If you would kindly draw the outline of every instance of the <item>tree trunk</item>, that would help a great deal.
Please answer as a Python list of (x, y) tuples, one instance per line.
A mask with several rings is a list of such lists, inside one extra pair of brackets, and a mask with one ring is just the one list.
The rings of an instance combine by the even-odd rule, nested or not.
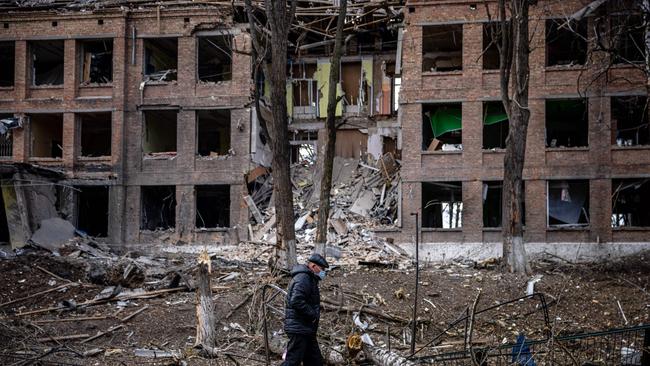
[(209, 273), (210, 275), (210, 259), (206, 251), (199, 256), (197, 279), (196, 298), (196, 309), (197, 329), (195, 347), (205, 350), (210, 350), (215, 346), (216, 338), (216, 324), (215, 307), (212, 298), (212, 294)]
[(343, 45), (343, 29), (345, 22), (347, 4), (347, 0), (341, 0), (335, 40), (334, 52), (331, 59), (331, 65), (329, 79), (328, 100), (327, 115), (325, 127), (326, 130), (325, 145), (322, 162), (322, 173), (320, 190), (320, 194), (315, 251), (325, 256), (325, 248), (327, 240), (328, 225), (328, 221), (330, 210), (330, 196), (332, 184), (333, 163), (334, 159), (336, 136), (336, 107), (339, 101), (337, 98), (337, 86), (340, 76), (340, 63)]
[[(527, 131), (530, 114), (528, 105), (529, 69), (529, 48), (528, 15), (529, 5), (528, 0), (510, 0), (510, 8), (511, 20), (509, 25), (504, 24), (505, 20), (505, 0), (499, 0), (502, 32), (501, 67), (501, 97), (509, 119), (509, 132), (506, 143), (506, 151), (504, 161), (503, 200), (503, 218), (502, 222), (503, 254), (505, 261), (511, 272), (522, 273), (530, 273), (530, 268), (526, 254), (523, 237), (523, 183), (522, 178), (525, 155)], [(511, 76), (513, 93), (511, 100), (509, 90), (509, 80)]]
[[(643, 48), (645, 52), (645, 61), (644, 68), (646, 80), (646, 112), (647, 118), (646, 123), (650, 124), (650, 4), (650, 0), (643, 0), (642, 7), (644, 30), (644, 46)], [(647, 129), (646, 129), (650, 139), (650, 125)]]
[(266, 12), (271, 34), (271, 64), (269, 77), (271, 88), (271, 104), (272, 120), (270, 125), (269, 132), (271, 138), (273, 186), (277, 221), (277, 240), (275, 252), (275, 267), (290, 269), (297, 263), (295, 237), (292, 183), (290, 177), (290, 151), (287, 120), (286, 93), (288, 33), (296, 1), (292, 1), (292, 9), (287, 12), (287, 2), (282, 1), (266, 2)]
[(410, 361), (398, 354), (381, 348), (364, 344), (363, 347), (366, 357), (372, 361), (377, 365), (382, 366), (414, 366), (417, 364), (411, 361)]

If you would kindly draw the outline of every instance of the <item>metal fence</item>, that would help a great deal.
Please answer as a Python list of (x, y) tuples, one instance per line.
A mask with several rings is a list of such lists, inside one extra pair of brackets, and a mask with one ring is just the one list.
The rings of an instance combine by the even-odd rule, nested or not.
[[(522, 342), (502, 345), (492, 348), (483, 347), (474, 349), (474, 358), (480, 366), (505, 365), (519, 365), (523, 366), (546, 365), (570, 365), (593, 366), (599, 365), (650, 366), (650, 324), (590, 333), (566, 335), (539, 340), (526, 340)], [(475, 365), (469, 350), (456, 351), (414, 358), (418, 363), (440, 365)]]

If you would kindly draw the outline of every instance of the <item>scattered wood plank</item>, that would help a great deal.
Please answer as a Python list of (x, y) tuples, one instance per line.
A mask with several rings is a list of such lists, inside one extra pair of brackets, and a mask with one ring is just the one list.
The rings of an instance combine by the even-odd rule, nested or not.
[(69, 318), (55, 319), (39, 320), (33, 321), (33, 323), (38, 324), (56, 323), (63, 322), (89, 321), (94, 320), (104, 320), (108, 318), (107, 316), (96, 316), (94, 317), (75, 317)]
[(137, 315), (146, 310), (149, 308), (149, 305), (146, 305), (129, 315), (121, 319), (121, 322), (125, 323)]
[(71, 281), (63, 278), (41, 267), (37, 265), (34, 266), (34, 267), (51, 276), (59, 280), (66, 282), (73, 282)]
[(73, 286), (77, 286), (79, 284), (73, 283), (67, 283), (47, 290), (36, 293), (20, 298), (13, 300), (0, 304), (0, 308), (5, 306), (19, 302), (42, 295), (52, 292), (60, 290), (67, 287)]
[(323, 297), (321, 305), (322, 304), (324, 310), (330, 310), (347, 313), (348, 312), (360, 312), (375, 316), (386, 320), (395, 322), (404, 323), (408, 323), (409, 320), (402, 318), (398, 316), (387, 313), (382, 312), (374, 309), (362, 307), (362, 308), (347, 306), (342, 306), (324, 298)]
[(248, 195), (246, 195), (245, 197), (244, 195), (244, 200), (247, 205), (251, 211), (256, 221), (261, 224), (264, 224), (263, 216), (262, 215), (252, 198)]
[(78, 334), (74, 335), (70, 335), (51, 337), (38, 338), (36, 342), (54, 342), (64, 340), (73, 340), (78, 339), (87, 338), (91, 335), (87, 334)]
[(122, 324), (115, 326), (111, 327), (105, 331), (97, 333), (96, 335), (87, 338), (81, 341), (82, 344), (89, 342), (96, 339), (120, 329), (124, 328), (124, 324)]

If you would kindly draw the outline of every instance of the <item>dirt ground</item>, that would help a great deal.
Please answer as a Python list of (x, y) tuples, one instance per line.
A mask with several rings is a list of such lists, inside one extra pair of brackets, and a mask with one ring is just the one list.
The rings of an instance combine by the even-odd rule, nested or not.
[[(216, 359), (202, 358), (193, 347), (195, 334), (195, 293), (184, 290), (165, 293), (153, 298), (116, 301), (85, 307), (79, 305), (97, 295), (105, 286), (90, 284), (81, 265), (75, 265), (47, 254), (37, 253), (0, 260), (0, 364), (5, 365), (237, 365), (263, 364), (264, 356), (261, 316), (261, 285), (271, 282), (285, 289), (289, 278), (280, 276), (273, 277), (262, 263), (225, 264), (221, 261), (213, 261), (212, 284), (218, 319), (218, 347), (223, 353)], [(577, 264), (537, 261), (533, 263), (534, 275), (542, 275), (534, 291), (543, 294), (548, 312), (548, 324), (544, 316), (544, 308), (538, 298), (521, 300), (484, 312), (480, 310), (526, 295), (527, 277), (502, 272), (496, 268), (478, 268), (471, 262), (422, 265), (420, 273), (417, 344), (419, 349), (471, 309), (479, 293), (473, 329), (473, 341), (480, 344), (496, 344), (515, 341), (517, 334), (523, 333), (530, 339), (542, 339), (550, 329), (556, 335), (588, 332), (650, 323), (650, 262), (646, 256), (640, 255), (604, 264)], [(361, 310), (361, 320), (370, 324), (367, 333), (377, 346), (386, 346), (390, 332), (391, 349), (404, 355), (408, 354), (414, 293), (414, 267), (405, 270), (354, 265), (334, 268), (321, 285), (324, 306), (319, 335), (322, 350), (325, 355), (344, 351), (345, 340), (355, 329), (352, 312)], [(270, 310), (269, 330), (273, 350), (272, 364), (279, 364), (282, 339), (280, 317)], [(465, 322), (460, 322), (432, 345), (450, 347), (463, 342)], [(136, 356), (136, 349), (159, 350), (174, 353), (175, 357), (156, 358)], [(26, 315), (20, 313), (60, 306), (63, 300), (73, 300), (78, 306)], [(20, 300), (24, 297), (67, 284), (67, 288)], [(122, 325), (117, 330), (92, 340), (86, 340), (97, 333)], [(270, 304), (281, 308), (282, 295), (278, 295)], [(69, 340), (53, 340), (49, 337), (79, 336)], [(146, 306), (145, 310), (128, 320), (123, 319)], [(424, 348), (419, 354), (432, 353), (432, 348)], [(65, 280), (57, 279), (47, 271)]]

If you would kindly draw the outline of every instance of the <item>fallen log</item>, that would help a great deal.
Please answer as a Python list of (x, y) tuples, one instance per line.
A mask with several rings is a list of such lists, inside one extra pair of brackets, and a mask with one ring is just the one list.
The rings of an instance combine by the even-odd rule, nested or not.
[(388, 350), (366, 344), (363, 345), (364, 352), (367, 358), (372, 361), (377, 365), (382, 366), (416, 366), (416, 363), (413, 362), (394, 352), (388, 351)]

